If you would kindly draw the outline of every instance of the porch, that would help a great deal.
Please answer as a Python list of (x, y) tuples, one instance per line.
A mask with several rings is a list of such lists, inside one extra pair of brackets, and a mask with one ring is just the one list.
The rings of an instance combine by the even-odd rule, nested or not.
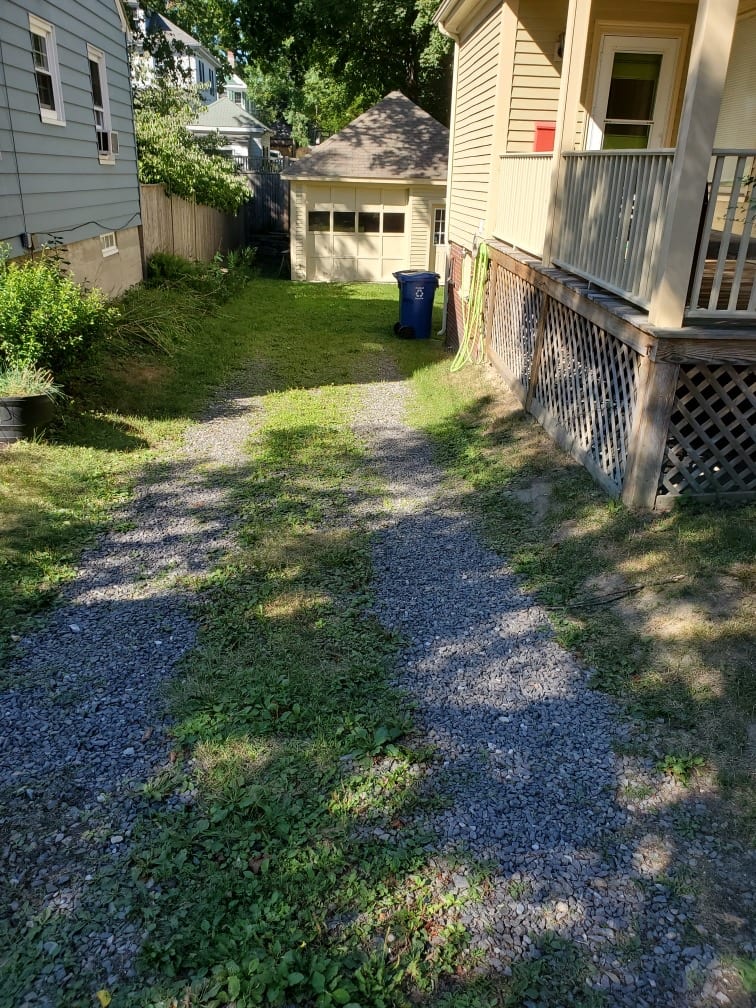
[[(483, 333), (486, 352), (528, 409), (560, 444), (585, 465), (606, 490), (633, 506), (664, 507), (681, 495), (732, 500), (756, 496), (756, 156), (751, 73), (756, 17), (755, 0), (700, 0), (672, 13), (669, 5), (611, 5), (602, 0), (503, 0), (500, 17), (501, 53), (486, 86), (498, 96), (489, 130), (489, 174), (482, 179), (480, 66), (493, 34), (494, 15), (465, 37), (459, 48), (455, 149), (450, 184), (452, 259), (470, 256), (470, 224), (489, 247), (491, 258)], [(465, 8), (449, 0), (446, 24), (463, 38)], [(450, 299), (447, 316), (452, 334), (464, 312)], [(460, 289), (466, 271), (455, 264)]]
[[(626, 300), (648, 313), (659, 268), (664, 212), (669, 196), (675, 150), (602, 150), (562, 152), (564, 184), (560, 225), (551, 242), (552, 263)], [(756, 237), (752, 236), (756, 207), (756, 150), (714, 150), (701, 203), (693, 264), (685, 299), (683, 324), (729, 321), (756, 324)], [(501, 154), (494, 236), (512, 247), (542, 259), (547, 235), (553, 156), (550, 152)]]

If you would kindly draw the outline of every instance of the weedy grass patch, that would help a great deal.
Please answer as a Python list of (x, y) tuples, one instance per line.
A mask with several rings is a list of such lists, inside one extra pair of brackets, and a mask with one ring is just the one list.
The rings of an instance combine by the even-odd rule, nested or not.
[(133, 862), (139, 917), (149, 936), (142, 956), (145, 972), (160, 978), (149, 1004), (226, 1005), (404, 1006), (432, 991), (441, 977), (460, 968), (466, 939), (458, 915), (463, 898), (450, 891), (444, 873), (428, 866), (427, 838), (411, 825), (412, 814), (424, 798), (418, 786), (427, 752), (413, 745), (408, 700), (388, 683), (397, 642), (369, 614), (371, 569), (368, 538), (354, 523), (354, 501), (380, 508), (381, 488), (370, 474), (349, 422), (359, 403), (359, 388), (343, 383), (275, 391), (265, 397), (260, 429), (252, 436), (248, 469), (230, 490), (242, 516), (237, 549), (201, 584), (200, 641), (174, 688), (175, 740), (181, 755), (167, 784), (148, 789), (154, 803), (138, 834)]

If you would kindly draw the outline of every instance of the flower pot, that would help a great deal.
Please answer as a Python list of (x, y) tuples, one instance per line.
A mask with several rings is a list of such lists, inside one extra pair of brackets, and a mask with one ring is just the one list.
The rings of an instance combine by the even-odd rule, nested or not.
[(36, 430), (41, 430), (53, 417), (53, 403), (48, 395), (40, 395), (0, 397), (0, 448), (24, 438), (32, 438)]

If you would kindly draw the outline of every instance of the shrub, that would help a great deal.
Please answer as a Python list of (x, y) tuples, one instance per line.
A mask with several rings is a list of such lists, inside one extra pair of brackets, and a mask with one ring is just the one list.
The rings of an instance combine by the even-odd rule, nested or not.
[(220, 155), (217, 150), (217, 138), (201, 138), (192, 135), (185, 127), (199, 114), (203, 106), (197, 95), (184, 89), (162, 84), (138, 89), (135, 95), (135, 132), (138, 151), (139, 181), (144, 184), (162, 183), (168, 193), (229, 213), (236, 213), (244, 202), (250, 198), (250, 191), (244, 179), (239, 177), (231, 159)]
[(74, 362), (84, 354), (104, 329), (117, 315), (117, 311), (106, 304), (103, 294), (98, 290), (85, 290), (66, 275), (51, 256), (44, 254), (37, 258), (20, 262), (0, 260), (0, 368), (40, 368), (56, 372)]

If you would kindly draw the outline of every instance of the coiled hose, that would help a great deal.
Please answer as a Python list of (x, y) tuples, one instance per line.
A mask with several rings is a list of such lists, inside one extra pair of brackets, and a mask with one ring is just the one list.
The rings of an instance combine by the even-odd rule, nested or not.
[(468, 297), (462, 300), (463, 334), (458, 351), (451, 365), (451, 372), (454, 373), (470, 363), (480, 363), (484, 356), (483, 346), (485, 291), (489, 262), (488, 246), (483, 241), (478, 248), (474, 264)]

